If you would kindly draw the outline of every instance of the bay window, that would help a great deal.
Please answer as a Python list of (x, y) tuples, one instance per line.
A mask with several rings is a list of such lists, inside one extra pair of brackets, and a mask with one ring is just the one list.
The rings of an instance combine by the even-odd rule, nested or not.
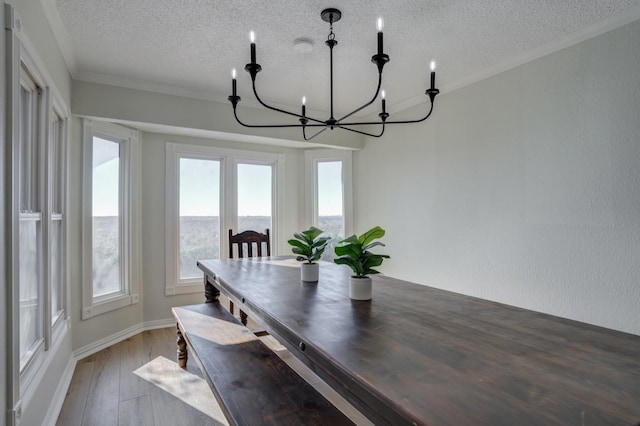
[(85, 257), (83, 264), (83, 305), (82, 318), (87, 319), (99, 314), (133, 304), (138, 302), (139, 260), (138, 194), (140, 166), (138, 132), (115, 124), (88, 120), (84, 120), (83, 253)]
[[(234, 150), (194, 145), (166, 143), (166, 294), (170, 295), (203, 291), (202, 282), (202, 272), (196, 267), (196, 261), (202, 259), (223, 258), (228, 256), (228, 228), (235, 233), (251, 229), (262, 233), (267, 228), (274, 230), (277, 226), (278, 206), (282, 201), (282, 194), (276, 190), (282, 179), (277, 167), (284, 159), (283, 155), (261, 152)], [(272, 238), (277, 238), (272, 231)]]

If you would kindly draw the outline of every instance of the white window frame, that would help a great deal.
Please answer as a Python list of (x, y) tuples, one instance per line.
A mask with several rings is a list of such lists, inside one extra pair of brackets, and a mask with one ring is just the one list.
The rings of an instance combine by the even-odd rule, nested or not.
[[(68, 268), (67, 231), (64, 214), (68, 210), (67, 185), (67, 131), (70, 112), (28, 37), (21, 29), (20, 19), (11, 5), (4, 4), (6, 44), (7, 94), (7, 132), (6, 149), (8, 168), (6, 187), (8, 225), (6, 237), (9, 242), (7, 261), (7, 268), (10, 279), (7, 288), (7, 310), (6, 325), (9, 337), (7, 355), (8, 374), (6, 383), (8, 416), (10, 423), (19, 420), (22, 401), (31, 399), (45, 373), (46, 367), (51, 361), (64, 337), (69, 333), (70, 323), (67, 274)], [(24, 368), (20, 369), (20, 253), (19, 226), (21, 221), (38, 221), (41, 225), (41, 235), (38, 241), (40, 256), (38, 264), (40, 317), (41, 336)], [(22, 166), (20, 160), (21, 85), (25, 74), (38, 89), (37, 124), (37, 136), (38, 156), (29, 167), (38, 167), (37, 175), (28, 171), (35, 180), (29, 206), (23, 211), (21, 198), (20, 177)], [(50, 250), (52, 211), (52, 184), (51, 173), (52, 161), (59, 161), (58, 166), (63, 173), (61, 177), (60, 209), (61, 231), (62, 305), (61, 315), (53, 322), (51, 315), (51, 297)], [(60, 158), (51, 159), (50, 140), (52, 113), (54, 109), (61, 122)]]
[[(25, 165), (21, 160), (18, 164), (18, 176), (25, 174), (29, 177), (25, 184), (28, 199), (24, 201), (24, 192), (20, 185), (20, 176), (16, 188), (20, 193), (19, 220), (20, 224), (27, 222), (35, 222), (40, 224), (39, 238), (35, 241), (39, 255), (37, 267), (37, 293), (38, 327), (39, 335), (37, 339), (27, 352), (28, 360), (20, 369), (20, 380), (21, 388), (29, 384), (42, 361), (44, 357), (46, 327), (43, 323), (45, 318), (46, 300), (47, 263), (43, 260), (48, 259), (47, 238), (48, 227), (45, 219), (46, 213), (45, 199), (46, 193), (44, 184), (47, 173), (43, 171), (45, 156), (45, 140), (47, 133), (47, 106), (49, 99), (49, 93), (39, 72), (24, 50), (21, 54), (20, 75), (20, 98), (24, 87), (31, 92), (31, 105), (29, 113), (30, 129), (30, 137), (35, 139), (35, 144), (29, 147), (28, 160), (26, 174), (23, 169)], [(17, 293), (20, 300), (20, 286), (18, 282)], [(19, 237), (15, 249), (20, 250)], [(36, 150), (35, 155), (31, 150)], [(18, 151), (18, 157), (22, 159)], [(24, 305), (21, 300), (20, 306)], [(20, 110), (19, 115), (24, 112)]]
[(284, 170), (285, 154), (230, 149), (168, 142), (166, 146), (166, 184), (165, 225), (166, 229), (165, 264), (165, 296), (203, 292), (202, 278), (179, 279), (179, 163), (181, 158), (199, 159), (220, 161), (220, 244), (219, 253), (222, 258), (228, 257), (228, 237), (226, 229), (237, 229), (237, 164), (248, 164), (268, 165), (272, 167), (272, 216), (271, 244), (272, 248), (277, 247), (278, 230), (283, 229), (283, 217), (285, 197), (284, 190)]
[(353, 234), (352, 171), (352, 151), (348, 150), (328, 149), (309, 149), (304, 151), (305, 163), (305, 210), (307, 223), (311, 226), (318, 226), (318, 164), (322, 162), (331, 162), (338, 161), (342, 163), (343, 201), (343, 211), (345, 238)]
[(165, 295), (172, 295), (199, 292), (203, 291), (201, 278), (180, 279), (179, 215), (179, 171), (181, 159), (196, 159), (212, 161), (218, 161), (220, 165), (220, 181), (219, 196), (220, 220), (219, 225), (220, 245), (222, 246), (223, 229), (222, 219), (224, 208), (225, 176), (226, 160), (225, 156), (215, 153), (203, 154), (197, 150), (186, 149), (183, 145), (168, 143), (166, 147), (166, 217), (165, 224), (166, 230), (165, 234), (166, 238), (165, 254), (167, 259), (165, 267), (166, 278)]
[[(248, 156), (245, 151), (231, 157), (232, 161), (232, 168), (231, 172), (233, 176), (230, 180), (231, 185), (228, 189), (229, 195), (229, 209), (227, 210), (228, 218), (224, 230), (232, 229), (238, 230), (238, 164), (272, 166), (272, 200), (271, 217), (272, 221), (270, 233), (271, 235), (271, 248), (277, 247), (277, 231), (282, 228), (276, 223), (277, 219), (275, 215), (277, 211), (283, 212), (283, 208), (277, 209), (278, 195), (278, 182), (277, 178), (278, 174), (276, 168), (278, 161), (278, 157), (274, 155), (257, 155), (260, 153), (255, 152)], [(225, 257), (229, 257), (228, 248), (228, 235), (225, 235), (225, 248), (222, 252)], [(284, 161), (284, 156), (283, 154), (280, 161)], [(284, 188), (281, 184), (279, 188)], [(261, 232), (265, 230), (255, 230)]]
[[(58, 152), (51, 153), (51, 137), (47, 141), (47, 156), (49, 160), (47, 167), (51, 168), (45, 173), (49, 180), (47, 184), (49, 197), (47, 201), (49, 217), (48, 221), (51, 225), (54, 221), (60, 221), (61, 229), (59, 238), (62, 249), (59, 260), (61, 269), (60, 278), (62, 283), (60, 296), (62, 310), (56, 313), (52, 312), (51, 298), (49, 294), (46, 312), (51, 319), (53, 340), (59, 335), (63, 327), (64, 320), (69, 317), (67, 308), (69, 294), (66, 283), (68, 278), (67, 231), (68, 163), (67, 148), (69, 119), (65, 107), (58, 99), (54, 97), (52, 103), (50, 124), (53, 124), (53, 113), (59, 118), (58, 129), (50, 129), (58, 132)], [(58, 185), (57, 192), (60, 204), (58, 212), (54, 210), (54, 185)], [(59, 181), (52, 180), (53, 170), (58, 167)], [(48, 289), (52, 289), (51, 271), (49, 275)], [(58, 157), (59, 165), (52, 164), (55, 160), (54, 155)], [(53, 314), (58, 314), (54, 319)]]
[[(83, 218), (82, 222), (83, 236), (83, 278), (82, 319), (85, 320), (110, 311), (138, 303), (138, 289), (141, 278), (140, 233), (139, 221), (140, 213), (139, 199), (140, 187), (140, 161), (139, 132), (116, 124), (92, 120), (83, 119)], [(93, 290), (93, 241), (92, 232), (93, 140), (93, 136), (120, 143), (120, 163), (121, 171), (120, 194), (120, 212), (122, 223), (120, 228), (121, 260), (122, 287), (120, 292), (94, 297)]]

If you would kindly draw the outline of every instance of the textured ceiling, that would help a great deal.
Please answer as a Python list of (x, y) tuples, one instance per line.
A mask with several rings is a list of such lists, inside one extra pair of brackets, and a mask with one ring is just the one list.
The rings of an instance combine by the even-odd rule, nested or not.
[[(108, 0), (42, 0), (53, 3), (58, 12), (57, 25), (51, 23), (56, 37), (65, 44), (63, 52), (75, 78), (224, 101), (230, 93), (230, 69), (235, 66), (239, 71), (238, 88), (244, 104), (251, 104), (250, 80), (243, 68), (249, 60), (249, 30), (256, 32), (258, 61), (264, 69), (258, 76), (258, 89), (263, 99), (277, 104), (299, 106), (302, 95), (307, 95), (309, 109), (328, 110), (329, 70), (328, 48), (324, 45), (329, 25), (320, 19), (320, 11), (327, 7), (338, 7), (343, 13), (342, 20), (333, 26), (339, 45), (334, 49), (336, 109), (344, 113), (373, 96), (377, 79), (376, 68), (369, 60), (376, 50), (376, 18), (384, 17), (385, 51), (392, 60), (385, 68), (383, 84), (390, 109), (404, 107), (423, 99), (428, 80), (428, 64), (433, 57), (438, 63), (438, 86), (445, 89), (458, 87), (508, 63), (513, 63), (547, 46), (561, 46), (558, 40), (578, 39), (640, 17), (640, 0), (413, 0), (409, 1), (351, 0), (326, 1), (308, 0)], [(292, 41), (302, 37), (312, 40), (315, 48), (309, 54), (294, 51)]]

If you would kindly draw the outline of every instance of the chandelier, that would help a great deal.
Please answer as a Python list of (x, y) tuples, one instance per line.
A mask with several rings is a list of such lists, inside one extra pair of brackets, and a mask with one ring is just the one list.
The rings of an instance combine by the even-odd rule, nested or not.
[[(385, 91), (381, 89), (383, 67), (390, 59), (383, 49), (383, 22), (381, 17), (377, 21), (377, 53), (373, 55), (371, 60), (378, 68), (378, 83), (373, 97), (367, 102), (341, 117), (337, 118), (334, 115), (334, 89), (333, 50), (338, 43), (333, 32), (333, 24), (341, 19), (341, 11), (334, 8), (328, 8), (321, 11), (321, 19), (330, 24), (330, 31), (325, 44), (329, 47), (330, 59), (330, 115), (328, 119), (324, 120), (308, 116), (306, 112), (306, 98), (303, 96), (300, 114), (288, 111), (266, 104), (258, 94), (256, 87), (256, 76), (263, 69), (256, 61), (256, 51), (255, 36), (253, 32), (250, 33), (251, 45), (250, 44), (251, 62), (245, 65), (245, 69), (251, 76), (253, 93), (258, 102), (265, 108), (297, 118), (298, 124), (248, 124), (239, 119), (236, 107), (241, 99), (237, 94), (236, 75), (236, 70), (232, 69), (232, 95), (227, 98), (231, 102), (236, 121), (243, 126), (253, 128), (301, 128), (304, 140), (311, 140), (326, 130), (338, 128), (372, 137), (381, 137), (384, 133), (387, 124), (405, 124), (422, 122), (430, 116), (433, 110), (435, 97), (439, 94), (439, 90), (435, 87), (435, 62), (431, 60), (430, 88), (424, 93), (430, 98), (430, 106), (424, 117), (414, 120), (388, 121), (389, 114), (386, 110)], [(380, 94), (381, 100), (381, 111), (378, 115), (380, 121), (347, 121), (355, 114), (373, 104)], [(367, 126), (378, 126), (378, 133), (360, 130)], [(316, 130), (310, 137), (306, 134), (308, 127)]]

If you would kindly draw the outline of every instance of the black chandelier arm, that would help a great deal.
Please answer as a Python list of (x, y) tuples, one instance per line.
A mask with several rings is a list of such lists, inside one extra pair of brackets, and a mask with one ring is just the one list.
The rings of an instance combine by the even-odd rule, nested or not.
[(310, 137), (307, 137), (306, 134), (306, 126), (302, 126), (303, 136), (305, 141), (309, 141), (316, 137), (317, 136), (327, 130), (326, 126), (325, 128), (320, 130)]
[(387, 121), (388, 124), (406, 124), (417, 123), (422, 122), (428, 119), (432, 113), (434, 108), (434, 101), (432, 98), (430, 108), (427, 114), (422, 118), (414, 120), (403, 120), (391, 121)]
[(259, 125), (247, 124), (241, 121), (238, 116), (236, 108), (234, 108), (234, 116), (237, 122), (243, 126), (250, 128), (295, 128), (314, 127), (326, 127), (325, 123), (319, 124), (308, 124), (304, 125), (300, 124), (281, 124), (263, 125)]
[[(321, 123), (324, 127), (325, 122), (311, 117), (299, 115), (299, 114), (288, 111), (275, 107), (266, 104), (260, 97), (257, 92), (255, 83), (255, 79), (252, 79), (252, 86), (253, 92), (256, 98), (261, 105), (268, 109), (282, 113), (300, 118), (304, 118), (308, 120), (313, 121), (317, 123)], [(296, 125), (296, 127), (301, 127), (301, 125)], [(309, 125), (312, 126), (314, 125)]]
[[(353, 111), (349, 113), (337, 120), (338, 124), (340, 124), (342, 120), (343, 120), (357, 113), (363, 109), (371, 105), (377, 98), (379, 94), (381, 86), (382, 78), (382, 71), (379, 72), (379, 77), (376, 91), (374, 95), (371, 100)], [(349, 123), (344, 123), (347, 124), (351, 124)]]
[(369, 124), (382, 124), (382, 129), (379, 134), (374, 134), (346, 127), (344, 126), (356, 124), (354, 123), (350, 123), (342, 124), (338, 126), (339, 128), (353, 132), (367, 136), (379, 138), (377, 137), (381, 137), (384, 133), (385, 129), (385, 123), (383, 122), (373, 122)]
[[(434, 106), (434, 102), (432, 99), (431, 105), (429, 110), (425, 116), (419, 119), (411, 120), (402, 120), (392, 121), (386, 120), (384, 124), (406, 124), (417, 123), (422, 122), (429, 118), (433, 111)], [(370, 121), (372, 122), (362, 122), (340, 123), (340, 127), (347, 125), (371, 125), (380, 124), (380, 122)]]

